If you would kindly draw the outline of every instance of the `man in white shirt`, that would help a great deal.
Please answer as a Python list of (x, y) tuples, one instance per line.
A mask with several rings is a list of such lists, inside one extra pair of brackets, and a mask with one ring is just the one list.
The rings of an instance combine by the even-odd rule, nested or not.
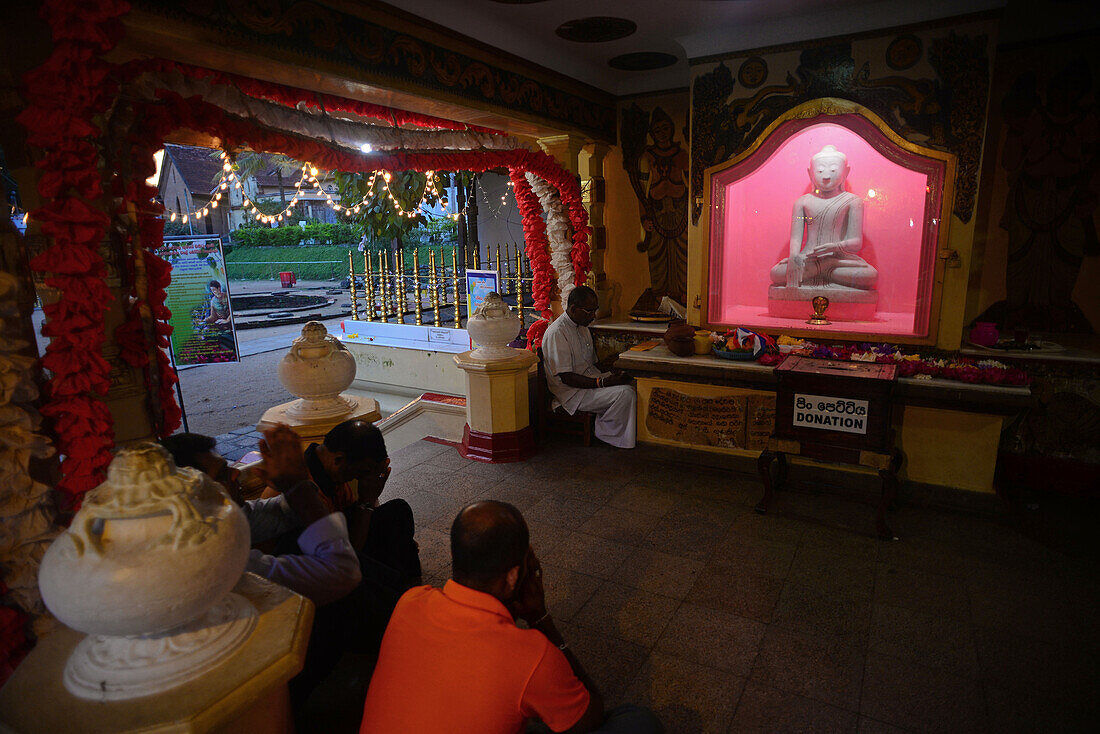
[(559, 404), (570, 414), (582, 411), (597, 413), (594, 431), (596, 437), (618, 448), (634, 448), (636, 436), (636, 392), (630, 384), (630, 378), (617, 369), (606, 373), (596, 366), (595, 351), (588, 325), (593, 321), (598, 310), (598, 298), (591, 288), (579, 285), (569, 293), (566, 310), (546, 330), (541, 344), (548, 387), (555, 397), (555, 407)]

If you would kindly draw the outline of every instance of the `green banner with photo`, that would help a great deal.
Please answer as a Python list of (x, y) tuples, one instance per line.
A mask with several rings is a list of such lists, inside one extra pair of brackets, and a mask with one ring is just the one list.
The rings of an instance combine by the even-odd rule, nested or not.
[(181, 366), (240, 361), (230, 302), (229, 288), (221, 239), (217, 237), (189, 237), (167, 240), (155, 253), (169, 262), (172, 268), (171, 282), (167, 290), (166, 306), (172, 311), (170, 322), (173, 328), (171, 343), (175, 364)]

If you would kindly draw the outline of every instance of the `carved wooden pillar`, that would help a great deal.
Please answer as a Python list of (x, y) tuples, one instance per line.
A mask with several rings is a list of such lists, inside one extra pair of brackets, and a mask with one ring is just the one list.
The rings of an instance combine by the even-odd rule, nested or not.
[(606, 192), (603, 170), (604, 160), (609, 150), (609, 146), (602, 143), (593, 143), (585, 148), (580, 157), (580, 173), (584, 195), (583, 200), (589, 215), (589, 222), (592, 232), (590, 239), (590, 246), (592, 266), (588, 279), (588, 285), (596, 290), (599, 300), (599, 319), (611, 316), (611, 302), (612, 286), (606, 277), (605, 266), (606, 242), (605, 212)]

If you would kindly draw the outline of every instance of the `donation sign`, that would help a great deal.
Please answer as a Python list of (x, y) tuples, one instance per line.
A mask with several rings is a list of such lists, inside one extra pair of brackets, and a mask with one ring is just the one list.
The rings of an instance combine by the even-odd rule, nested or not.
[(854, 399), (802, 394), (794, 394), (793, 426), (862, 434), (867, 434), (868, 401)]
[(189, 237), (177, 239), (167, 239), (155, 253), (171, 265), (171, 281), (167, 290), (166, 305), (172, 313), (169, 323), (173, 326), (171, 342), (175, 365), (180, 366), (239, 361), (239, 355), (230, 303), (228, 282), (222, 245), (220, 237)]

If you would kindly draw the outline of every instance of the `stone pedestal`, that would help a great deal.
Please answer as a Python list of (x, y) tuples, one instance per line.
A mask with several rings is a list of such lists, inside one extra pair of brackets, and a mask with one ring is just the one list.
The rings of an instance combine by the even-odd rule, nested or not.
[(825, 296), (830, 302), (825, 316), (831, 321), (873, 321), (877, 312), (878, 294), (876, 290), (864, 290), (838, 285), (806, 285), (795, 287), (772, 285), (768, 291), (768, 316), (805, 320), (815, 314), (811, 302), (814, 297)]
[(2, 730), (28, 734), (112, 732), (272, 732), (289, 734), (293, 729), (286, 684), (303, 666), (313, 615), (313, 605), (303, 597), (252, 574), (244, 574), (232, 591), (252, 604), (259, 615), (254, 629), (241, 647), (201, 677), (156, 694), (119, 701), (96, 701), (73, 696), (63, 683), (64, 670), (72, 652), (85, 638), (84, 634), (64, 627), (40, 640), (0, 692), (0, 726)]
[(506, 348), (504, 352), (495, 349), (491, 357), (483, 356), (476, 350), (454, 355), (455, 364), (466, 374), (466, 402), (467, 420), (459, 453), (470, 459), (493, 463), (503, 463), (523, 460), (534, 452), (535, 443), (529, 415), (528, 372), (537, 360), (536, 355), (526, 350)]
[(307, 447), (310, 443), (320, 443), (325, 435), (336, 425), (347, 420), (355, 419), (376, 422), (382, 418), (378, 402), (374, 399), (342, 394), (341, 399), (348, 401), (353, 407), (348, 412), (327, 418), (313, 419), (301, 416), (293, 409), (302, 400), (294, 400), (268, 409), (257, 424), (257, 430), (263, 431), (279, 423), (287, 424), (302, 438), (303, 447)]

